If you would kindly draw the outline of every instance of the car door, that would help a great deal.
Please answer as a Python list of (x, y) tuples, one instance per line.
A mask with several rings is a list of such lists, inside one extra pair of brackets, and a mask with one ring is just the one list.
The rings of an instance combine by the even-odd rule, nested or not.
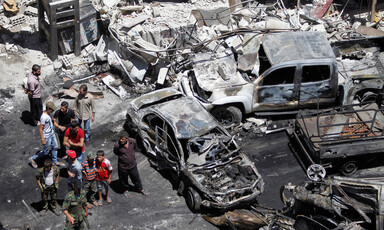
[(156, 145), (155, 149), (158, 166), (159, 170), (164, 169), (171, 169), (177, 172), (179, 171), (179, 166), (181, 155), (177, 144), (177, 140), (171, 127), (165, 121), (163, 127), (156, 126), (155, 132), (156, 134)]
[(284, 67), (273, 68), (268, 70), (261, 76), (259, 81), (256, 84), (254, 94), (254, 111), (260, 111), (283, 110), (297, 108), (298, 104), (298, 96), (297, 73), (297, 66), (293, 65), (282, 66)]
[(334, 102), (336, 95), (337, 87), (334, 86), (334, 84), (338, 84), (331, 81), (337, 78), (336, 77), (332, 78), (332, 74), (335, 68), (332, 64), (322, 63), (320, 64), (304, 64), (300, 66), (300, 82), (299, 105), (300, 108), (315, 108), (318, 103), (330, 103)]
[(155, 157), (156, 157), (155, 149), (156, 145), (156, 127), (163, 127), (164, 125), (164, 121), (157, 115), (153, 113), (149, 113), (144, 116), (141, 121), (142, 123), (143, 129), (141, 130), (142, 134), (140, 135), (143, 141), (146, 146), (147, 151)]

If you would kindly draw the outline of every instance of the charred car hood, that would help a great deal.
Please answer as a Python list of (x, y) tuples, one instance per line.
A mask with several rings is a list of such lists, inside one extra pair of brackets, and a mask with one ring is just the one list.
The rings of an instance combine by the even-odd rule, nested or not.
[(264, 191), (264, 183), (261, 176), (252, 162), (241, 151), (239, 147), (234, 140), (230, 136), (217, 134), (209, 134), (204, 136), (195, 138), (189, 141), (188, 146), (188, 151), (189, 157), (187, 161), (187, 169), (206, 193), (212, 201), (225, 205), (238, 202), (245, 199), (254, 197)]
[[(128, 107), (128, 113), (133, 114), (132, 110), (141, 114), (146, 114), (150, 111), (155, 112), (175, 128), (175, 134), (178, 139), (189, 139), (198, 136), (203, 135), (213, 128), (217, 127), (217, 122), (199, 103), (194, 102), (192, 98), (186, 97), (180, 92), (174, 89), (169, 88), (151, 92), (131, 101), (130, 105)], [(140, 117), (133, 117), (138, 120), (135, 122), (140, 122)]]

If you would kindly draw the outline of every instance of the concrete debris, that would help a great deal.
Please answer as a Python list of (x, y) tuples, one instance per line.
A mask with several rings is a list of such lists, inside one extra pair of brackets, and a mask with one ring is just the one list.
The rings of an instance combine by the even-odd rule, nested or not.
[(132, 5), (128, 6), (120, 7), (120, 9), (123, 14), (127, 14), (134, 11), (139, 11), (143, 10), (144, 6), (136, 5)]
[[(256, 54), (257, 45), (255, 40), (247, 40), (248, 33), (233, 34), (227, 37), (224, 33), (229, 33), (239, 30), (252, 30), (259, 33), (263, 31), (284, 31), (288, 30), (319, 31), (326, 33), (330, 42), (358, 37), (383, 36), (382, 23), (383, 12), (378, 11), (373, 23), (363, 21), (370, 15), (366, 12), (361, 12), (350, 16), (346, 13), (350, 8), (354, 7), (353, 3), (340, 5), (332, 0), (314, 1), (313, 4), (286, 5), (281, 1), (277, 1), (273, 4), (239, 0), (215, 1), (214, 5), (206, 1), (190, 1), (186, 3), (171, 4), (165, 3), (131, 5), (114, 0), (103, 0), (101, 5), (97, 0), (92, 2), (93, 7), (100, 12), (102, 24), (111, 31), (111, 38), (138, 56), (146, 62), (145, 66), (153, 66), (160, 60), (165, 60), (169, 63), (184, 53), (186, 49), (194, 48), (191, 52), (208, 51), (216, 53), (224, 52), (226, 47), (231, 47), (235, 53), (239, 54), (238, 65), (238, 70), (250, 74), (257, 74), (258, 58)], [(19, 2), (20, 10), (25, 14), (12, 17), (1, 17), (0, 23), (2, 28), (12, 33), (24, 30), (31, 32), (37, 31), (34, 25), (39, 10), (31, 6), (37, 2), (33, 0), (24, 0)], [(89, 66), (95, 66), (94, 62), (103, 62), (107, 61), (114, 67), (116, 57), (110, 55), (108, 41), (101, 37), (94, 51), (92, 45), (87, 46), (83, 49), (82, 56), (88, 59)], [(130, 72), (130, 65), (137, 66), (130, 59), (131, 65), (127, 61), (122, 61), (130, 75), (135, 75), (138, 82), (143, 81), (146, 71), (139, 70), (139, 74)], [(13, 0), (5, 0), (3, 4), (6, 11), (18, 9), (18, 3)], [(87, 25), (82, 24), (84, 33), (90, 32), (85, 30), (85, 26), (92, 26), (92, 21), (87, 21)], [(70, 40), (64, 41), (65, 52), (69, 52), (68, 45)], [(93, 37), (85, 42), (94, 41)], [(115, 51), (120, 55), (121, 49)], [(88, 34), (87, 38), (94, 35)], [(137, 68), (131, 68), (136, 72)], [(122, 59), (127, 60), (124, 56)]]
[(62, 63), (58, 61), (54, 61), (53, 64), (54, 71), (55, 70), (60, 70), (58, 69), (62, 68), (63, 64)]
[(62, 65), (63, 65), (65, 69), (71, 69), (72, 67), (72, 61), (71, 63), (70, 58), (67, 57), (69, 56), (62, 56), (61, 62), (62, 60)]
[(122, 27), (126, 29), (129, 29), (139, 24), (144, 22), (151, 17), (148, 15), (141, 15), (134, 18), (131, 18), (131, 17), (123, 19)]
[(384, 36), (384, 31), (369, 27), (363, 26), (359, 26), (356, 30), (356, 32), (362, 34), (360, 35), (365, 35), (369, 37), (380, 37)]
[(106, 61), (107, 59), (107, 45), (108, 39), (106, 36), (102, 35), (99, 40), (96, 47), (95, 48), (90, 54), (88, 57), (88, 62), (91, 63), (97, 61)]
[(28, 6), (25, 10), (24, 14), (30, 16), (37, 17), (38, 15), (38, 9), (34, 7), (30, 6)]
[(113, 86), (113, 82), (117, 81), (110, 75), (109, 75), (102, 78), (102, 82), (110, 89), (122, 99), (126, 98), (128, 95), (127, 91), (120, 85), (116, 88), (117, 87)]
[(10, 23), (13, 27), (14, 26), (20, 25), (26, 22), (26, 17), (23, 15), (18, 15), (8, 18), (10, 19)]
[(157, 84), (164, 85), (167, 74), (169, 70), (169, 68), (163, 67), (162, 69), (161, 67), (157, 78)]
[(103, 4), (108, 7), (110, 8), (116, 6), (119, 2), (119, 0), (102, 0)]

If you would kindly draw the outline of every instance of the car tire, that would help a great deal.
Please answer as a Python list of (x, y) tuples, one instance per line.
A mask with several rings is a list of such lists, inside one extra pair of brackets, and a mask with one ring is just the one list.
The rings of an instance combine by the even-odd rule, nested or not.
[(358, 163), (355, 161), (349, 161), (345, 163), (344, 163), (341, 168), (341, 172), (344, 176), (348, 176), (352, 175), (357, 171), (358, 167)]
[(361, 96), (360, 104), (361, 103), (363, 103), (376, 102), (378, 97), (378, 94), (370, 91), (369, 91), (365, 93)]
[(189, 209), (194, 213), (199, 212), (201, 207), (201, 204), (202, 200), (200, 196), (196, 191), (196, 190), (191, 187), (189, 187), (185, 190), (184, 191), (184, 195), (185, 201)]
[(221, 106), (213, 109), (211, 113), (219, 122), (219, 123), (225, 127), (229, 127), (232, 125), (239, 125), (242, 120), (242, 113), (240, 109), (234, 106), (230, 106), (226, 107)]

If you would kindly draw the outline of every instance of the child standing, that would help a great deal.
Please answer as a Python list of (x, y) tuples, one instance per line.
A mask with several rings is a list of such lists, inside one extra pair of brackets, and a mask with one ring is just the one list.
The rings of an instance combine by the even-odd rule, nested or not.
[(83, 170), (82, 171), (84, 175), (83, 178), (83, 187), (87, 195), (87, 197), (88, 205), (87, 203), (88, 208), (92, 208), (92, 203), (94, 206), (98, 206), (98, 204), (95, 199), (96, 191), (96, 165), (94, 153), (93, 155), (92, 152), (88, 152), (87, 157), (87, 161), (83, 162), (82, 165)]
[(109, 203), (113, 202), (109, 196), (109, 185), (111, 182), (112, 166), (109, 160), (105, 158), (104, 153), (104, 151), (100, 150), (97, 153), (96, 169), (97, 173), (96, 178), (97, 184), (97, 188), (99, 195), (98, 205), (102, 205), (102, 188), (104, 187), (106, 195), (107, 202)]

